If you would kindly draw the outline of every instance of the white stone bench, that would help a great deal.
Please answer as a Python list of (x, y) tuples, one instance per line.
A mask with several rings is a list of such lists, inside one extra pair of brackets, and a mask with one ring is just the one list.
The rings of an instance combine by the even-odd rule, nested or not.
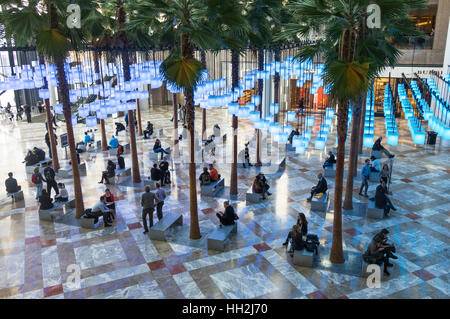
[(372, 265), (376, 267), (379, 267), (380, 275), (382, 277), (384, 277), (384, 272), (382, 268), (380, 267), (383, 267), (376, 264), (368, 264), (361, 256), (362, 260), (361, 273), (361, 277), (366, 278), (375, 272), (374, 271), (372, 268), (369, 272), (368, 269), (368, 267)]
[[(72, 166), (70, 165), (68, 165), (63, 168), (60, 168), (56, 174), (56, 176), (60, 177), (61, 178), (70, 178), (72, 175)], [(87, 175), (86, 167), (86, 163), (80, 163), (78, 166), (80, 174), (85, 175)]]
[(213, 197), (217, 195), (220, 191), (224, 189), (225, 186), (223, 177), (221, 178), (216, 181), (211, 181), (211, 184), (207, 185), (200, 185), (200, 192), (202, 196), (208, 196)]
[(330, 177), (335, 178), (336, 176), (336, 170), (334, 166), (334, 165), (332, 166), (327, 166), (323, 169), (324, 171), (324, 175), (322, 176), (326, 177)]
[(8, 198), (9, 197), (12, 197), (13, 202), (19, 202), (24, 200), (24, 197), (23, 190), (19, 190), (18, 192), (12, 193), (7, 193)]
[(327, 191), (321, 199), (319, 199), (314, 196), (313, 197), (311, 201), (311, 210), (315, 211), (319, 211), (326, 212), (328, 208), (329, 202), (329, 196)]
[(263, 201), (262, 196), (263, 198), (263, 193), (254, 193), (252, 189), (252, 187), (251, 185), (249, 191), (247, 191), (246, 196), (246, 202), (254, 203), (258, 203)]
[(94, 142), (95, 144), (95, 148), (92, 144), (90, 147), (88, 147), (87, 151), (90, 152), (96, 152), (100, 150), (101, 150), (101, 140), (98, 140)]
[(154, 226), (149, 228), (149, 234), (151, 239), (157, 240), (166, 241), (166, 231), (170, 228), (174, 226), (179, 226), (183, 225), (183, 217), (181, 214), (175, 213), (169, 213), (164, 215), (162, 219), (157, 222)]
[(86, 218), (82, 217), (81, 220), (81, 227), (84, 228), (91, 229), (95, 229), (99, 226), (101, 221), (103, 221), (103, 215), (99, 215), (98, 218), (97, 223), (95, 223), (95, 218)]
[(369, 180), (371, 182), (379, 183), (380, 181), (380, 172), (372, 172), (371, 170)]
[(293, 257), (293, 264), (300, 266), (308, 267), (312, 267), (313, 262), (314, 252), (310, 252), (306, 250), (306, 248), (302, 249), (304, 250), (294, 250)]
[(110, 156), (114, 156), (118, 154), (117, 153), (118, 148), (110, 148), (108, 151)]
[(143, 179), (144, 188), (146, 186), (149, 186), (151, 190), (157, 189), (156, 188), (156, 183), (161, 181), (155, 181), (150, 178), (147, 178)]
[(38, 212), (40, 221), (41, 220), (52, 221), (54, 220), (52, 213), (58, 210), (63, 210), (64, 206), (68, 207), (69, 208), (75, 208), (75, 199), (69, 199), (68, 201), (64, 202), (54, 202), (52, 208), (47, 210), (43, 210), (39, 208)]
[(237, 223), (228, 226), (222, 225), (215, 229), (212, 233), (208, 235), (207, 240), (207, 249), (223, 251), (225, 250), (225, 242), (231, 233), (237, 233)]
[(34, 172), (35, 167), (39, 167), (41, 169), (47, 166), (52, 163), (52, 159), (47, 159), (46, 157), (46, 159), (37, 163), (32, 165), (26, 166), (26, 173), (33, 174)]
[(368, 204), (367, 213), (367, 217), (374, 219), (383, 219), (384, 217), (384, 209), (382, 208), (377, 208), (375, 205), (375, 201), (371, 201), (369, 200)]

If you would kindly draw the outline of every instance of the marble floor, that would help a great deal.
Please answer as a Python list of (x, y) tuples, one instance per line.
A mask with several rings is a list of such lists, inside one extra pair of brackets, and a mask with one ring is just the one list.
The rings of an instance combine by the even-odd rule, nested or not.
[[(144, 234), (140, 210), (140, 196), (143, 191), (143, 184), (132, 184), (130, 176), (110, 188), (117, 200), (117, 217), (112, 228), (82, 229), (71, 210), (54, 222), (39, 221), (34, 188), (22, 162), (27, 149), (37, 146), (48, 152), (44, 139), (43, 116), (33, 118), (33, 123), (2, 121), (0, 127), (0, 146), (4, 153), (0, 160), (0, 176), (6, 178), (7, 172), (12, 171), (24, 190), (25, 201), (15, 204), (7, 197), (3, 188), (0, 195), (0, 298), (299, 298), (449, 298), (450, 192), (450, 165), (449, 148), (438, 145), (417, 146), (413, 144), (405, 120), (399, 120), (400, 141), (398, 147), (388, 147), (396, 155), (393, 166), (392, 200), (397, 209), (388, 219), (374, 220), (353, 211), (343, 215), (343, 236), (346, 265), (331, 265), (328, 259), (332, 236), (333, 204), (327, 213), (312, 211), (306, 199), (328, 150), (335, 146), (336, 129), (334, 124), (324, 151), (311, 150), (302, 155), (287, 152), (268, 138), (263, 143), (263, 168), (238, 168), (238, 183), (239, 195), (231, 200), (240, 217), (237, 234), (232, 235), (225, 252), (206, 250), (206, 238), (219, 224), (214, 212), (222, 210), (222, 202), (229, 197), (231, 146), (231, 118), (224, 109), (207, 110), (207, 134), (212, 134), (212, 126), (217, 122), (228, 137), (226, 144), (217, 144), (215, 157), (197, 152), (197, 174), (201, 171), (203, 164), (215, 161), (220, 174), (225, 178), (225, 191), (216, 197), (202, 197), (198, 190), (198, 212), (202, 237), (198, 240), (189, 240), (189, 188), (185, 146), (171, 153), (172, 184), (165, 190), (169, 192), (163, 211), (183, 213), (183, 226), (175, 228), (169, 233), (167, 242), (152, 240)], [(386, 227), (397, 247), (398, 260), (394, 260), (390, 278), (383, 277), (380, 288), (368, 288), (365, 279), (358, 275), (358, 260), (373, 235)], [(320, 236), (320, 258), (312, 268), (295, 266), (282, 244), (299, 211), (305, 213), (309, 223), (309, 232)], [(81, 178), (85, 207), (91, 207), (106, 187), (97, 183), (110, 155), (101, 153), (82, 153), (81, 160), (87, 164), (87, 175)], [(174, 132), (169, 105), (142, 110), (143, 121), (151, 120), (157, 130), (163, 128), (162, 145), (170, 145)], [(273, 195), (262, 203), (250, 204), (245, 202), (245, 195), (259, 169), (267, 175)], [(148, 176), (152, 162), (148, 156), (154, 142), (138, 138), (138, 156), (142, 176)], [(251, 141), (250, 158), (254, 159), (254, 131), (249, 121), (240, 120), (238, 134), (239, 150), (243, 149), (245, 142)], [(355, 178), (353, 198), (355, 202), (368, 202), (358, 195), (360, 180)], [(376, 134), (385, 135), (383, 118), (375, 118)], [(80, 271), (80, 285), (72, 284), (74, 264)], [(107, 119), (107, 138), (114, 133), (114, 119)], [(69, 194), (73, 197), (73, 183), (70, 179), (58, 179), (66, 184)], [(75, 126), (76, 139), (81, 140), (85, 126)], [(331, 202), (334, 197), (334, 178), (328, 178)], [(62, 165), (67, 162), (64, 150), (57, 146)], [(196, 130), (201, 131), (201, 113), (197, 111)], [(282, 170), (277, 163), (286, 156), (286, 167)], [(64, 123), (59, 121), (58, 136), (64, 132)], [(370, 182), (369, 193), (373, 194), (377, 184)], [(131, 165), (130, 154), (125, 154), (126, 166)], [(118, 139), (125, 142), (129, 139), (122, 134)], [(313, 135), (320, 129), (317, 120)]]

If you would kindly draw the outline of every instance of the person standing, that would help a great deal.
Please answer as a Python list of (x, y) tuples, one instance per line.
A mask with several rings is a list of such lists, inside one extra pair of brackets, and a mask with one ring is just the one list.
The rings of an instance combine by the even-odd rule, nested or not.
[[(370, 160), (368, 159), (365, 160), (365, 166), (364, 164), (361, 170), (361, 175), (362, 183), (360, 188), (359, 195), (362, 196), (368, 197), (367, 191), (368, 189), (368, 181), (370, 177), (370, 171), (371, 173), (370, 166)], [(363, 188), (365, 188), (365, 192), (363, 196), (362, 192)]]
[[(49, 157), (52, 158), (51, 148), (49, 134), (47, 129), (47, 131), (45, 135), (45, 142), (48, 147), (49, 151)], [(55, 145), (59, 145), (57, 143), (57, 137), (58, 136), (54, 135), (55, 139)]]
[(28, 124), (29, 123), (33, 122), (31, 120), (31, 106), (28, 104), (26, 104), (24, 108), (25, 113)]
[(148, 233), (147, 216), (148, 215), (149, 216), (150, 224), (150, 228), (153, 227), (153, 215), (156, 198), (155, 194), (151, 192), (150, 191), (150, 187), (146, 185), (145, 189), (145, 193), (142, 195), (141, 200), (142, 212), (142, 216), (144, 227), (144, 234)]
[(17, 106), (16, 108), (17, 110), (16, 120), (18, 120), (20, 116), (20, 121), (21, 120), (23, 120), (22, 116), (23, 112), (23, 110), (22, 106), (18, 105)]
[(35, 199), (38, 200), (42, 190), (43, 186), (43, 180), (44, 180), (42, 175), (39, 171), (39, 167), (37, 167), (34, 169), (34, 173), (32, 176), (32, 183), (35, 184), (36, 188), (36, 195)]
[(44, 170), (45, 182), (46, 180), (47, 186), (47, 191), (50, 197), (51, 197), (51, 190), (53, 187), (57, 196), (59, 194), (59, 190), (57, 184), (55, 180), (55, 172), (51, 166), (52, 165), (48, 165)]
[(161, 220), (163, 217), (162, 209), (164, 204), (164, 201), (166, 197), (166, 193), (165, 192), (161, 187), (159, 183), (156, 183), (156, 189), (155, 193), (157, 201), (157, 214), (158, 220)]

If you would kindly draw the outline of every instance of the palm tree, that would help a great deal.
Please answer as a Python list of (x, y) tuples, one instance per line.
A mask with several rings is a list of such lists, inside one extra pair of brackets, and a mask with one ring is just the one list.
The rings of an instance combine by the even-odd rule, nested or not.
[[(66, 125), (71, 161), (73, 163), (77, 163), (75, 143), (71, 118), (72, 118), (69, 100), (69, 90), (66, 78), (64, 67), (65, 58), (71, 48), (75, 48), (80, 44), (82, 39), (79, 30), (66, 28), (65, 24), (60, 23), (61, 19), (65, 21), (68, 15), (65, 11), (70, 1), (60, 1), (56, 2), (44, 1), (30, 1), (26, 3), (21, 1), (12, 1), (2, 1), (3, 10), (2, 17), (6, 27), (5, 29), (12, 30), (15, 36), (14, 39), (16, 45), (36, 45), (39, 52), (52, 59), (56, 67), (57, 74), (59, 98), (62, 105)], [(79, 170), (77, 164), (72, 166), (76, 207), (76, 217), (80, 218), (84, 212), (84, 207)], [(28, 20), (16, 20), (20, 17), (20, 11), (26, 12)]]
[(228, 2), (217, 0), (172, 0), (168, 1), (158, 0), (150, 1), (135, 1), (132, 7), (128, 30), (148, 30), (149, 26), (152, 30), (166, 30), (175, 33), (181, 44), (181, 51), (173, 48), (170, 56), (161, 64), (161, 72), (166, 80), (184, 90), (186, 102), (186, 112), (187, 126), (189, 134), (190, 148), (189, 176), (190, 186), (190, 239), (197, 239), (201, 237), (198, 218), (196, 179), (195, 149), (194, 132), (194, 88), (201, 79), (202, 63), (194, 58), (194, 49), (207, 50), (219, 50), (225, 42), (229, 45), (240, 44), (239, 40), (227, 37), (222, 28), (238, 28), (242, 23), (239, 12), (240, 6), (233, 6)]
[[(352, 1), (328, 0), (305, 0), (292, 2), (289, 6), (296, 22), (285, 25), (284, 37), (308, 36), (312, 31), (324, 35), (316, 43), (300, 49), (298, 56), (299, 60), (308, 60), (317, 56), (323, 57), (325, 65), (324, 81), (330, 86), (330, 94), (338, 101), (338, 124), (337, 128), (338, 136), (338, 147), (336, 169), (334, 208), (333, 233), (330, 261), (334, 263), (344, 263), (342, 244), (342, 204), (345, 143), (347, 132), (348, 101), (358, 102), (368, 88), (368, 84), (375, 74), (374, 70), (381, 67), (374, 62), (367, 53), (368, 48), (361, 44), (361, 30), (366, 28), (366, 8), (372, 2), (377, 4), (381, 7), (382, 27), (378, 39), (387, 43), (392, 32), (396, 34), (403, 32), (406, 25), (408, 30), (411, 24), (406, 18), (406, 10), (424, 4), (421, 0), (402, 1), (404, 0), (382, 1), (356, 0)], [(368, 33), (377, 32), (370, 29)], [(355, 156), (354, 152), (350, 156)]]

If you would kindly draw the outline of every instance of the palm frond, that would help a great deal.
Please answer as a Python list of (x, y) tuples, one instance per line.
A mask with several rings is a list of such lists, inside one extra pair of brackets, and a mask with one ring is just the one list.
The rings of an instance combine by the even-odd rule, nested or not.
[(203, 69), (201, 62), (193, 58), (185, 58), (177, 54), (173, 54), (166, 58), (163, 62), (160, 67), (160, 73), (163, 78), (167, 81), (172, 84), (176, 87), (180, 89), (194, 89), (201, 79), (201, 72)]

